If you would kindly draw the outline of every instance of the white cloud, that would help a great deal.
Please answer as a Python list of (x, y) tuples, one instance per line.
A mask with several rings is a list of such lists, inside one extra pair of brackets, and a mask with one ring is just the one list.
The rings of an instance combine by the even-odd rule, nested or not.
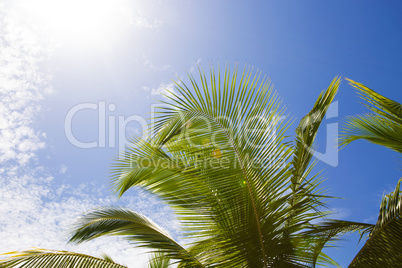
[(40, 43), (36, 42), (34, 35), (30, 32), (15, 23), (7, 17), (7, 13), (3, 10), (1, 10), (0, 28), (2, 29), (2, 36), (0, 39), (0, 147), (0, 162), (12, 161), (16, 161), (21, 164), (26, 164), (34, 155), (37, 150), (44, 148), (45, 144), (42, 140), (44, 133), (36, 130), (31, 126), (35, 115), (40, 111), (41, 106), (37, 103), (51, 92), (50, 82), (50, 76), (40, 71), (38, 65), (45, 52), (45, 48)]
[[(105, 188), (95, 183), (85, 183), (75, 187), (68, 184), (57, 185), (55, 175), (50, 173), (46, 167), (34, 167), (31, 160), (35, 158), (38, 151), (45, 148), (45, 133), (35, 128), (35, 118), (41, 110), (41, 102), (52, 90), (50, 85), (51, 76), (41, 70), (40, 65), (42, 59), (47, 57), (46, 40), (42, 40), (13, 20), (0, 3), (0, 28), (2, 32), (0, 39), (0, 163), (0, 216), (0, 253), (27, 249), (33, 247), (38, 247), (59, 250), (70, 250), (96, 256), (103, 252), (108, 254), (119, 263), (130, 265), (134, 267), (144, 266), (148, 256), (143, 254), (144, 250), (136, 249), (120, 238), (101, 238), (78, 246), (66, 244), (71, 227), (79, 215), (96, 207), (116, 204), (115, 198), (111, 197)], [(174, 219), (170, 210), (153, 197), (144, 193), (140, 192), (136, 195), (123, 197), (117, 204), (144, 212), (157, 223), (167, 227), (173, 236), (178, 236), (177, 223)], [(68, 171), (67, 165), (62, 165), (58, 171), (59, 175)]]
[(337, 207), (332, 209), (332, 214), (330, 216), (331, 219), (335, 219), (344, 220), (348, 218), (351, 214), (351, 213), (350, 209)]
[(80, 245), (66, 244), (69, 238), (69, 232), (79, 216), (98, 207), (116, 205), (130, 208), (144, 214), (163, 227), (174, 237), (179, 237), (179, 228), (170, 208), (151, 195), (141, 191), (131, 191), (132, 195), (128, 194), (117, 202), (115, 197), (108, 195), (106, 188), (94, 183), (83, 183), (76, 187), (66, 184), (55, 186), (55, 179), (44, 167), (30, 168), (22, 168), (18, 166), (8, 166), (0, 169), (0, 212), (2, 216), (0, 222), (0, 246), (0, 253), (19, 250), (24, 250), (33, 247), (61, 250), (67, 250), (97, 256), (104, 252), (111, 256), (116, 262), (133, 267), (144, 267), (148, 259), (145, 250), (135, 248), (122, 238), (107, 237), (94, 240)]
[(198, 59), (194, 62), (192, 64), (190, 67), (189, 72), (191, 73), (196, 69), (194, 68), (198, 68), (199, 67), (202, 60), (200, 58)]
[(373, 214), (369, 217), (364, 219), (363, 221), (364, 223), (368, 223), (375, 224), (377, 222), (379, 214), (378, 216), (378, 213), (375, 214)]
[[(170, 83), (162, 83), (157, 87), (152, 87), (152, 88), (145, 86), (144, 85), (143, 90), (150, 91), (152, 95), (157, 96), (162, 96), (166, 97), (167, 96), (172, 97), (172, 93), (181, 96), (175, 88), (176, 84), (173, 82)], [(164, 71), (168, 70), (173, 71), (173, 68), (169, 65), (165, 65), (161, 67), (156, 66), (150, 62), (150, 61), (146, 56), (146, 55), (141, 56), (143, 57), (144, 65), (148, 68), (154, 71)], [(202, 60), (200, 58), (190, 64), (189, 73), (195, 72), (194, 71), (196, 67), (197, 69), (200, 65)], [(179, 78), (182, 79), (184, 78)]]
[(168, 96), (172, 96), (172, 93), (178, 95), (178, 93), (175, 89), (175, 82), (174, 84), (173, 82), (168, 84), (164, 83), (160, 84), (157, 88), (153, 88), (151, 89), (151, 93), (152, 95), (156, 95), (160, 96), (163, 95)]
[(111, 256), (116, 262), (133, 267), (144, 267), (148, 259), (145, 250), (135, 248), (122, 238), (105, 237), (79, 245), (66, 244), (69, 237), (69, 231), (79, 216), (98, 207), (116, 205), (123, 206), (145, 214), (157, 223), (167, 229), (171, 235), (178, 238), (179, 232), (178, 223), (174, 218), (171, 210), (154, 197), (144, 192), (138, 191), (131, 195), (124, 196), (118, 203), (114, 197), (109, 196), (105, 187), (92, 183), (84, 183), (76, 187), (66, 184), (55, 187), (53, 178), (46, 168), (40, 167), (33, 169), (16, 166), (11, 166), (0, 169), (0, 212), (2, 216), (0, 222), (0, 246), (0, 253), (19, 250), (23, 250), (33, 247), (61, 250), (67, 250), (97, 256), (104, 252)]
[(61, 165), (59, 172), (60, 174), (64, 174), (68, 171), (68, 167), (67, 166), (63, 164), (64, 165)]
[(154, 71), (166, 71), (172, 69), (172, 67), (170, 65), (166, 64), (160, 67), (155, 65), (149, 60), (145, 54), (142, 55), (144, 65), (148, 68)]
[[(0, 240), (5, 242), (0, 244), (0, 252), (5, 252), (17, 250), (23, 250), (33, 247), (75, 251), (95, 256), (99, 256), (103, 251), (120, 263), (132, 264), (134, 268), (147, 262), (147, 256), (143, 254), (144, 250), (134, 249), (125, 241), (120, 238), (108, 238), (98, 239), (78, 246), (65, 244), (68, 240), (71, 227), (79, 215), (96, 207), (115, 204), (114, 198), (108, 197), (104, 190), (100, 190), (98, 185), (84, 184), (76, 188), (64, 184), (57, 189), (53, 185), (53, 178), (48, 176), (44, 168), (38, 168), (33, 171), (25, 168), (22, 173), (18, 166), (4, 169), (1, 174), (2, 180), (0, 184), (0, 212), (2, 216), (0, 223)], [(141, 196), (138, 203), (158, 205), (152, 198)]]
[(155, 19), (152, 20), (144, 17), (138, 16), (132, 20), (132, 24), (136, 27), (138, 28), (153, 29), (159, 29), (159, 27), (163, 24), (161, 20)]

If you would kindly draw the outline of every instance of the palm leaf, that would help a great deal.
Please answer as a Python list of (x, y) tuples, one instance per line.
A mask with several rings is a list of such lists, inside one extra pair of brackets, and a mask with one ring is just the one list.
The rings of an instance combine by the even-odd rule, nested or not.
[(373, 143), (381, 145), (402, 153), (402, 105), (377, 93), (369, 88), (352, 80), (348, 79), (351, 85), (357, 89), (361, 97), (365, 102), (365, 105), (374, 113), (349, 117), (348, 121), (346, 124), (341, 137), (341, 145), (345, 145), (355, 140), (361, 139), (365, 139)]
[[(263, 132), (253, 134), (246, 136), (260, 149), (248, 150), (245, 139), (246, 133), (241, 125), (251, 117), (261, 115), (266, 107), (271, 109), (264, 116), (266, 122), (274, 123), (280, 115), (278, 103), (276, 97), (272, 98), (269, 84), (258, 84), (258, 77), (244, 71), (240, 83), (236, 86), (237, 69), (232, 76), (226, 71), (223, 86), (218, 85), (221, 78), (211, 72), (211, 84), (209, 88), (205, 76), (200, 70), (201, 88), (191, 76), (190, 78), (195, 94), (183, 84), (177, 86), (177, 90), (182, 97), (176, 95), (169, 110), (165, 110), (156, 125), (155, 136), (156, 144), (140, 142), (140, 146), (136, 144), (125, 161), (118, 163), (115, 185), (120, 193), (135, 185), (140, 185), (160, 196), (164, 200), (177, 208), (177, 212), (182, 215), (183, 222), (190, 227), (185, 230), (193, 237), (220, 237), (221, 243), (215, 242), (216, 252), (208, 255), (214, 255), (214, 261), (226, 258), (230, 252), (240, 254), (245, 247), (254, 252), (250, 257), (249, 261), (260, 262), (265, 259), (261, 221), (264, 217), (263, 205), (257, 203), (257, 195), (265, 195), (264, 202), (269, 202), (269, 193), (262, 191), (263, 187), (275, 183), (279, 185), (286, 183), (286, 178), (278, 167), (279, 160), (272, 159), (272, 170), (264, 170), (266, 179), (268, 174), (274, 176), (273, 180), (259, 179), (255, 172), (262, 172), (249, 166), (256, 156), (262, 156), (262, 160), (269, 154), (274, 158), (287, 159), (291, 150), (282, 143), (283, 131), (288, 126), (280, 126), (277, 139), (268, 139), (273, 130), (265, 127)], [(155, 157), (163, 158), (172, 163), (181, 163), (177, 167), (171, 168), (145, 167), (130, 169), (132, 159), (155, 159)], [(203, 163), (210, 162), (219, 157), (214, 157), (214, 151), (222, 155), (227, 163), (225, 168), (206, 168), (196, 162), (201, 159)], [(242, 227), (249, 235), (238, 234)], [(249, 122), (250, 127), (257, 127), (258, 122)], [(161, 153), (160, 145), (165, 147), (168, 153)], [(271, 191), (272, 196), (279, 196), (280, 192)], [(233, 224), (239, 224), (240, 228), (233, 229)], [(257, 183), (261, 190), (253, 189)], [(246, 156), (251, 158), (251, 162), (245, 161)], [(191, 127), (185, 127), (190, 121)], [(237, 118), (244, 118), (243, 122)], [(261, 255), (256, 258), (252, 255)], [(233, 263), (238, 260), (233, 258)]]
[[(314, 175), (311, 179), (308, 179), (309, 175), (313, 169), (315, 162), (311, 163), (314, 151), (314, 146), (315, 139), (322, 121), (326, 113), (336, 94), (341, 81), (339, 77), (335, 77), (327, 89), (320, 94), (311, 111), (306, 116), (302, 118), (296, 130), (295, 146), (293, 153), (290, 170), (291, 175), (291, 179), (290, 189), (292, 193), (292, 197), (290, 201), (290, 205), (292, 209), (290, 220), (292, 220), (295, 216), (314, 208), (318, 205), (324, 205), (319, 201), (325, 196), (321, 196), (322, 192), (318, 187), (322, 179), (318, 175)], [(307, 199), (308, 206), (297, 206), (297, 204)]]
[(112, 262), (114, 262), (114, 260), (110, 257), (112, 256), (107, 255), (109, 254), (103, 253), (99, 255), (101, 256), (100, 257), (104, 259), (105, 260)]
[(123, 236), (129, 241), (139, 247), (149, 248), (154, 250), (158, 250), (167, 256), (172, 259), (181, 260), (191, 264), (195, 267), (203, 266), (182, 247), (163, 229), (143, 215), (127, 209), (115, 208), (102, 208), (83, 215), (76, 224), (76, 228), (70, 242), (81, 243), (102, 236), (119, 235)]
[(26, 268), (42, 268), (59, 267), (94, 268), (98, 267), (107, 268), (126, 268), (126, 266), (122, 266), (112, 261), (94, 257), (78, 253), (66, 251), (57, 251), (42, 249), (34, 249), (30, 250), (17, 252), (10, 252), (3, 255), (10, 255), (8, 259), (0, 260), (0, 267), (9, 268), (13, 267)]
[[(291, 192), (291, 196), (289, 203), (291, 209), (287, 220), (286, 225), (292, 226), (296, 225), (298, 229), (292, 228), (300, 231), (309, 228), (309, 222), (314, 217), (319, 218), (323, 216), (318, 213), (311, 213), (310, 219), (308, 216), (311, 210), (317, 210), (318, 207), (325, 205), (321, 201), (325, 196), (322, 195), (323, 191), (318, 188), (322, 180), (318, 174), (309, 179), (308, 178), (315, 164), (311, 162), (314, 151), (314, 142), (321, 123), (325, 115), (337, 92), (340, 82), (340, 77), (335, 77), (327, 89), (320, 94), (312, 109), (306, 116), (301, 119), (296, 131), (296, 136), (291, 165), (289, 169), (290, 177), (290, 183), (289, 187)], [(334, 263), (328, 256), (322, 258), (321, 249), (317, 247), (315, 252), (312, 255), (307, 246), (307, 250), (300, 251), (300, 254), (306, 257), (306, 262), (314, 266), (318, 259), (324, 262)], [(325, 244), (327, 240), (317, 239), (310, 237), (308, 243)], [(290, 243), (288, 231), (284, 232), (283, 243)], [(287, 252), (283, 258), (287, 258), (290, 252)], [(301, 222), (305, 224), (296, 224)]]
[[(291, 173), (293, 149), (284, 135), (290, 125), (288, 120), (282, 120), (284, 113), (281, 102), (267, 79), (247, 68), (240, 74), (236, 66), (233, 72), (228, 68), (222, 73), (212, 68), (208, 79), (204, 71), (200, 68), (198, 81), (189, 75), (190, 87), (181, 81), (176, 84), (177, 93), (169, 96), (168, 107), (162, 107), (151, 131), (152, 135), (146, 140), (136, 140), (122, 157), (114, 164), (113, 187), (120, 196), (132, 187), (141, 187), (156, 195), (174, 208), (184, 226), (184, 236), (192, 241), (187, 251), (205, 265), (261, 267), (279, 266), (294, 267), (307, 267), (312, 261), (310, 257), (300, 257), (302, 251), (308, 251), (308, 243), (302, 243), (300, 232), (310, 221), (324, 216), (318, 212), (322, 191), (316, 187), (321, 178), (315, 175), (308, 179), (304, 176), (302, 181), (304, 186), (288, 192), (294, 174), (300, 171), (306, 176), (310, 161), (302, 155), (306, 155), (304, 143), (296, 152), (295, 171)], [(315, 114), (310, 114), (310, 118), (321, 121), (340, 81), (335, 80), (328, 91), (319, 97)], [(316, 132), (319, 125), (314, 121), (311, 126), (303, 127)], [(301, 142), (309, 142), (311, 138), (301, 134)], [(301, 199), (292, 206), (288, 205), (296, 198)], [(296, 210), (301, 213), (293, 214), (291, 222), (289, 216)]]
[(363, 247), (359, 252), (351, 263), (349, 267), (399, 267), (402, 262), (402, 239), (401, 241), (402, 233), (402, 198), (400, 188), (401, 179), (397, 185), (394, 191), (389, 194), (384, 196), (381, 203), (379, 217), (374, 228), (370, 234), (369, 238)]
[(324, 117), (338, 90), (341, 81), (339, 77), (335, 77), (331, 83), (327, 90), (323, 91), (319, 96), (311, 111), (306, 116), (301, 119), (296, 131), (296, 143), (292, 161), (292, 190), (295, 191), (306, 177), (305, 172), (309, 170), (308, 167), (312, 158), (314, 150), (314, 142), (320, 125)]
[[(372, 231), (375, 225), (371, 224), (355, 222), (339, 220), (326, 220), (318, 224), (313, 225), (309, 230), (303, 232), (304, 235), (313, 237), (310, 242), (311, 250), (314, 257), (313, 267), (315, 267), (316, 263), (319, 263), (323, 248), (329, 243), (333, 246), (333, 242), (338, 240), (340, 236), (348, 233), (359, 232), (362, 239)], [(334, 266), (339, 264), (333, 263)]]
[(170, 265), (170, 259), (162, 252), (155, 252), (150, 259), (148, 264), (148, 268), (168, 268)]

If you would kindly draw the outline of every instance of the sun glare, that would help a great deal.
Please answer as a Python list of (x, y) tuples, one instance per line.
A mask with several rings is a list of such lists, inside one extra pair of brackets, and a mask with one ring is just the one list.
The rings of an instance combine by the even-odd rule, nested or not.
[(131, 24), (131, 17), (130, 10), (127, 3), (119, 0), (38, 0), (36, 1), (26, 1), (23, 5), (24, 12), (29, 23), (33, 24), (42, 30), (52, 38), (58, 42), (69, 41), (81, 42), (83, 44), (87, 43), (100, 42), (114, 34), (124, 26)]

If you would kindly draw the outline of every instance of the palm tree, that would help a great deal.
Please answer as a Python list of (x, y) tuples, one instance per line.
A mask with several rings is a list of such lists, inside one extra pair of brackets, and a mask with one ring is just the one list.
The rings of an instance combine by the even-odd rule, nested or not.
[[(181, 267), (315, 267), (316, 263), (337, 265), (334, 261), (321, 251), (328, 241), (336, 239), (340, 233), (355, 231), (369, 232), (375, 225), (351, 222), (326, 220), (325, 203), (326, 196), (320, 185), (322, 178), (320, 173), (314, 173), (313, 148), (316, 135), (322, 120), (339, 87), (340, 79), (336, 77), (327, 89), (320, 94), (313, 108), (299, 123), (293, 144), (285, 134), (291, 124), (279, 99), (268, 81), (246, 68), (239, 77), (237, 66), (232, 74), (228, 67), (224, 73), (216, 73), (212, 67), (208, 80), (203, 70), (199, 70), (200, 83), (189, 74), (191, 88), (181, 81), (176, 84), (176, 91), (166, 96), (169, 100), (156, 117), (147, 139), (135, 139), (130, 147), (114, 164), (112, 182), (114, 191), (120, 196), (133, 187), (140, 187), (158, 197), (173, 208), (183, 227), (183, 236), (187, 242), (187, 246), (182, 246), (162, 228), (143, 215), (124, 208), (101, 208), (85, 215), (79, 220), (70, 242), (81, 243), (101, 236), (120, 235), (139, 246), (156, 252), (149, 267), (167, 267), (170, 263)], [(51, 265), (60, 260), (51, 254), (25, 252), (0, 263), (0, 267), (13, 267), (24, 262), (25, 267), (42, 267), (38, 262)], [(90, 267), (80, 265), (81, 255), (76, 254), (74, 267)], [(108, 267), (98, 260), (97, 267)]]
[[(364, 101), (366, 105), (372, 113), (350, 117), (345, 127), (343, 135), (341, 138), (341, 144), (345, 145), (357, 139), (365, 139), (373, 143), (387, 147), (396, 151), (402, 154), (402, 105), (381, 95), (360, 83), (348, 79), (351, 85), (357, 89), (359, 94)], [(402, 224), (402, 200), (400, 188), (400, 179), (394, 191), (383, 197), (380, 207), (380, 213), (375, 227), (369, 230), (369, 238), (363, 247), (351, 263), (350, 267), (398, 267), (402, 262)]]

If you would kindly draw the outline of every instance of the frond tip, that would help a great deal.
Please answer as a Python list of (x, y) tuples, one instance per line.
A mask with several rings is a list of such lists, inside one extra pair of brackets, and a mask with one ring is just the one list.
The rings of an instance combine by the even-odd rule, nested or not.
[(359, 96), (364, 100), (366, 107), (372, 112), (367, 114), (349, 117), (348, 121), (344, 127), (340, 140), (342, 145), (344, 146), (355, 140), (361, 139), (365, 139), (373, 143), (387, 147), (398, 152), (402, 153), (402, 105), (399, 103), (383, 96), (362, 84), (349, 79), (347, 79), (353, 87), (357, 88)]
[(400, 267), (402, 260), (402, 210), (402, 198), (400, 188), (401, 179), (397, 185), (394, 191), (389, 194), (384, 196), (381, 203), (379, 216), (377, 222), (366, 243), (351, 263), (349, 267)]

